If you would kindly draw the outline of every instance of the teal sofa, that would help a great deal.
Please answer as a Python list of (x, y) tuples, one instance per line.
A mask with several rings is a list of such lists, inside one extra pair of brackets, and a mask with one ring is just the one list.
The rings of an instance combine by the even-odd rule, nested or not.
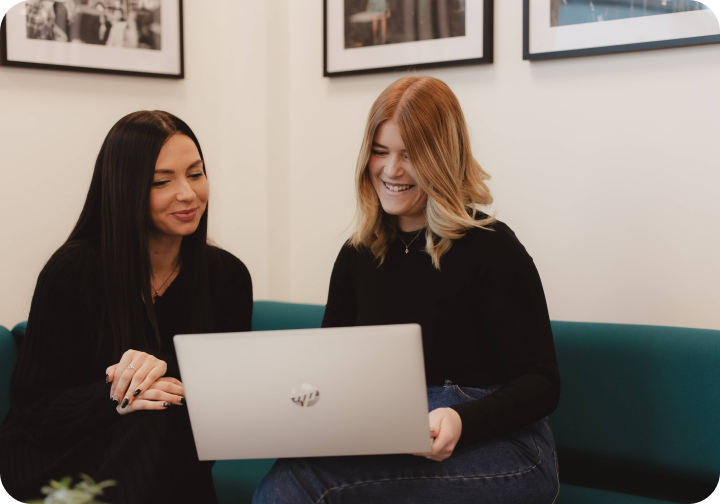
[[(659, 504), (664, 502), (695, 503), (710, 495), (717, 484), (720, 468), (720, 331), (648, 326), (563, 322), (552, 322), (563, 387), (560, 405), (550, 419), (557, 445), (561, 484), (558, 504)], [(250, 502), (254, 489), (272, 465), (273, 460), (219, 461), (214, 468), (216, 490), (221, 504)], [(256, 301), (254, 308), (253, 331), (320, 327), (324, 308), (320, 306)], [(16, 341), (20, 344), (25, 326), (19, 324), (12, 333), (0, 327), (0, 417), (7, 411), (7, 393), (10, 371), (17, 354)]]

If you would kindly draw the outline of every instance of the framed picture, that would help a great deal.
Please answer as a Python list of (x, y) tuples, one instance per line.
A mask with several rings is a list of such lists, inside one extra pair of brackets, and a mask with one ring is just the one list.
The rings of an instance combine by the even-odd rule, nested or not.
[(689, 0), (524, 0), (524, 60), (540, 60), (576, 56), (612, 53), (713, 43), (720, 42), (720, 25), (716, 16), (707, 6), (719, 4), (718, 0), (699, 1)]
[(423, 68), (486, 63), (493, 63), (493, 0), (324, 0), (324, 76), (329, 77), (378, 72)]
[(23, 67), (159, 77), (180, 79), (184, 78), (183, 31), (183, 0), (28, 0), (12, 7), (3, 20), (0, 36), (2, 65)]

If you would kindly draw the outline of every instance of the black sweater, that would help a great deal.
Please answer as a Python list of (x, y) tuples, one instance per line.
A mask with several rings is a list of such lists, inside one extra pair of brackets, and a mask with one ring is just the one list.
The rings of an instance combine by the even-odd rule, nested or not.
[[(123, 416), (118, 415), (109, 399), (110, 385), (105, 383), (105, 368), (117, 363), (108, 352), (95, 358), (102, 317), (101, 273), (98, 248), (90, 244), (62, 248), (54, 254), (39, 276), (32, 303), (25, 337), (10, 385), (11, 408), (0, 429), (0, 471), (3, 483), (10, 494), (21, 499), (38, 497), (40, 488), (50, 480), (84, 472), (98, 478), (118, 480), (118, 488), (110, 490), (117, 502), (143, 502), (152, 500), (155, 491), (164, 485), (161, 471), (173, 464), (181, 464), (175, 474), (186, 476), (196, 470), (197, 460), (185, 408), (178, 407), (175, 411), (138, 412)], [(208, 268), (211, 302), (216, 332), (250, 331), (252, 312), (252, 287), (249, 272), (242, 262), (228, 252), (211, 246)], [(161, 337), (160, 349), (135, 349), (149, 352), (168, 362), (168, 375), (177, 377), (177, 366), (172, 338), (175, 334), (189, 333), (192, 296), (185, 293), (186, 279), (182, 270), (154, 306)], [(164, 441), (175, 438), (169, 449)], [(152, 330), (147, 318), (146, 333)], [(195, 462), (185, 460), (188, 452)], [(149, 333), (146, 340), (153, 341), (154, 337)]]
[[(340, 252), (333, 269), (323, 327), (419, 323), (422, 328), (427, 385), (443, 385), (447, 379), (460, 386), (475, 387), (503, 385), (498, 391), (483, 399), (452, 406), (460, 415), (463, 425), (461, 441), (466, 444), (511, 432), (537, 421), (554, 411), (559, 401), (560, 381), (548, 311), (540, 279), (532, 259), (507, 225), (498, 221), (491, 225), (492, 230), (472, 229), (442, 257), (440, 272), (433, 266), (430, 256), (424, 252), (425, 238), (423, 233), (411, 244), (409, 253), (405, 253), (405, 245), (398, 239), (391, 245), (382, 266), (365, 247), (358, 250), (346, 244)], [(400, 237), (408, 244), (416, 233), (401, 233)]]

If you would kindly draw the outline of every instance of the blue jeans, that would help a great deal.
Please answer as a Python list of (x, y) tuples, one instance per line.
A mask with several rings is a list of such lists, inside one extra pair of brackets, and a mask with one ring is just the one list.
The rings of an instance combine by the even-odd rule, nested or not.
[[(297, 503), (328, 504), (406, 503), (419, 504), (429, 503), (546, 504), (555, 503), (559, 489), (555, 444), (546, 418), (513, 433), (456, 449), (448, 459), (438, 462), (410, 455), (391, 455), (289, 459), (279, 459), (258, 487), (253, 500), (253, 504), (293, 504)], [(430, 410), (484, 397), (497, 390), (498, 386), (483, 388), (462, 388), (451, 384), (441, 387), (428, 387), (428, 397)]]

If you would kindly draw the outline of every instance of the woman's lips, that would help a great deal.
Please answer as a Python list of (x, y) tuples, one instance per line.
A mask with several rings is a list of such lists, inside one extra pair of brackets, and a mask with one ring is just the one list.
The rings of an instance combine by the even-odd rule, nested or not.
[(198, 208), (193, 209), (184, 211), (175, 212), (171, 214), (177, 219), (183, 221), (190, 221), (194, 219), (196, 215)]

